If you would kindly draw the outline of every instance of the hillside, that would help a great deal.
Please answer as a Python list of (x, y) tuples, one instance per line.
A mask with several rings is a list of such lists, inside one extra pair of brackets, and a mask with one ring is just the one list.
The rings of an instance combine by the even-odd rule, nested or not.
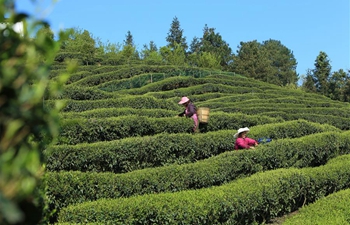
[[(45, 149), (47, 171), (45, 178), (51, 210), (56, 210), (50, 221), (61, 224), (89, 223), (138, 224), (239, 224), (268, 223), (301, 207), (338, 190), (349, 188), (349, 179), (342, 179), (348, 172), (338, 165), (341, 160), (336, 157), (350, 153), (349, 127), (350, 104), (332, 100), (323, 96), (277, 86), (232, 73), (198, 68), (181, 68), (170, 66), (135, 65), (131, 66), (82, 66), (70, 77), (65, 86), (65, 92), (53, 99), (44, 99), (44, 106), (50, 109), (57, 100), (64, 102), (65, 106), (61, 112), (61, 132), (56, 144)], [(210, 107), (210, 116), (208, 124), (200, 124), (198, 132), (191, 134), (192, 120), (176, 116), (183, 110), (183, 106), (177, 104), (182, 96), (188, 96), (197, 107)], [(235, 140), (233, 136), (239, 127), (247, 127), (251, 129), (248, 136), (255, 139), (267, 137), (273, 139), (269, 143), (261, 144), (254, 150), (233, 150)], [(53, 67), (50, 75), (53, 82), (64, 69), (58, 65)], [(330, 180), (325, 180), (318, 175), (322, 174)]]

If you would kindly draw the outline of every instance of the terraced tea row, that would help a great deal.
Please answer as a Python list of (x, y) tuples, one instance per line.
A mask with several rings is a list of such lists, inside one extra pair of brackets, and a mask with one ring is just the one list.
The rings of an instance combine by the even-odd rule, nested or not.
[[(256, 150), (246, 151), (231, 151), (193, 163), (180, 165), (175, 164), (161, 167), (144, 169), (122, 174), (106, 173), (57, 172), (49, 173), (47, 180), (49, 187), (48, 191), (51, 195), (52, 203), (58, 209), (69, 204), (89, 200), (95, 200), (99, 198), (110, 198), (127, 197), (135, 195), (192, 189), (207, 187), (218, 185), (231, 181), (239, 177), (248, 176), (257, 172), (280, 168), (297, 167), (308, 167), (321, 165), (327, 162), (331, 158), (344, 154), (350, 153), (348, 148), (350, 144), (349, 132), (342, 134), (336, 131), (330, 132), (324, 132), (320, 131), (324, 129), (330, 130), (337, 129), (325, 126), (321, 126), (316, 124), (304, 124), (304, 121), (294, 121), (289, 123), (290, 127), (295, 127), (289, 129), (280, 124), (278, 125), (272, 124), (255, 127), (256, 135), (266, 134), (270, 128), (275, 127), (271, 135), (277, 137), (293, 137), (311, 132), (322, 132), (297, 138), (287, 138), (275, 140), (267, 145), (261, 145)], [(300, 124), (303, 128), (300, 132), (296, 132)], [(319, 150), (325, 148), (325, 153)], [(328, 143), (332, 140), (332, 144)]]
[[(173, 163), (185, 163), (203, 159), (216, 155), (226, 151), (233, 150), (235, 141), (233, 135), (237, 130), (224, 130), (222, 131), (210, 132), (203, 134), (191, 135), (193, 134), (163, 134), (145, 137), (125, 138), (117, 141), (99, 142), (91, 144), (63, 145), (49, 147), (45, 152), (47, 158), (47, 169), (53, 171), (65, 170), (96, 171), (100, 172), (107, 171), (111, 171), (117, 173), (125, 172), (150, 167), (155, 167)], [(268, 135), (272, 138), (291, 138), (323, 131), (327, 130), (337, 130), (337, 128), (326, 125), (324, 126), (304, 121), (293, 121), (289, 123), (274, 124), (275, 127), (265, 125), (253, 129), (260, 131), (261, 138)]]
[[(144, 136), (149, 136), (164, 133), (191, 133), (193, 126), (193, 121), (182, 117), (178, 117), (177, 114), (182, 111), (175, 112), (169, 117), (156, 118), (144, 115), (146, 112), (140, 110), (136, 110), (140, 115), (130, 115), (131, 110), (128, 115), (113, 117), (110, 115), (103, 114), (105, 118), (99, 118), (98, 114), (85, 113), (84, 115), (88, 117), (88, 119), (83, 118), (67, 119), (61, 120), (61, 131), (56, 144), (67, 144), (90, 143), (101, 141), (107, 141), (116, 140), (129, 137)], [(199, 124), (199, 131), (203, 133), (211, 131), (225, 130), (244, 126), (252, 126), (269, 123), (282, 122), (283, 120), (266, 116), (248, 115), (240, 113), (233, 114), (214, 112), (211, 115), (209, 124)], [(155, 117), (157, 109), (150, 110), (148, 112), (154, 112)], [(73, 113), (72, 116), (76, 115), (78, 113)], [(92, 113), (97, 112), (94, 109)], [(105, 110), (100, 113), (103, 113), (107, 110)]]
[[(51, 210), (57, 210), (51, 219), (54, 223), (58, 212), (62, 221), (79, 221), (87, 218), (102, 223), (126, 224), (130, 222), (150, 223), (159, 221), (195, 223), (262, 223), (299, 207), (304, 201), (309, 202), (347, 185), (349, 181), (338, 179), (345, 175), (337, 175), (338, 171), (324, 175), (324, 170), (309, 174), (300, 171), (310, 170), (286, 169), (292, 167), (313, 167), (325, 164), (330, 158), (349, 153), (350, 145), (349, 132), (340, 131), (350, 129), (350, 115), (349, 104), (333, 101), (323, 96), (280, 87), (230, 73), (164, 66), (158, 67), (136, 65), (121, 67), (92, 67), (80, 68), (67, 84), (65, 93), (58, 97), (68, 104), (61, 114), (63, 124), (58, 145), (48, 148), (45, 152), (48, 172), (45, 178)], [(209, 123), (200, 127), (200, 132), (194, 135), (186, 133), (193, 125), (190, 119), (174, 117), (184, 109), (177, 103), (183, 95), (190, 97), (197, 107), (207, 107), (211, 108)], [(251, 127), (249, 136), (253, 138), (269, 137), (274, 140), (267, 144), (261, 144), (253, 151), (233, 151), (234, 140), (233, 135), (239, 127)], [(50, 108), (55, 101), (45, 99), (44, 104)], [(99, 200), (81, 205), (74, 204)], [(235, 186), (242, 181), (244, 186)], [(284, 168), (286, 170), (269, 171)], [(325, 184), (325, 189), (318, 185)], [(301, 118), (308, 120), (295, 120)], [(77, 145), (64, 145), (69, 143)]]
[(307, 225), (322, 224), (326, 225), (331, 224), (338, 224), (340, 225), (345, 224), (349, 224), (350, 204), (350, 189), (346, 189), (332, 194), (322, 199), (320, 199), (314, 203), (304, 207), (300, 209), (300, 210), (296, 215), (292, 216), (286, 220), (283, 224), (286, 225), (291, 225), (300, 224)]
[(350, 187), (350, 155), (335, 158), (322, 167), (298, 169), (292, 168), (274, 170), (256, 174), (249, 177), (237, 180), (221, 186), (197, 190), (184, 191), (175, 193), (168, 193), (144, 195), (127, 198), (111, 199), (103, 199), (69, 206), (60, 211), (58, 222), (99, 222), (119, 224), (146, 223), (150, 221), (157, 223), (178, 224), (180, 220), (182, 224), (240, 224), (267, 223), (273, 218), (293, 211), (304, 204), (311, 203), (318, 199), (336, 191)]

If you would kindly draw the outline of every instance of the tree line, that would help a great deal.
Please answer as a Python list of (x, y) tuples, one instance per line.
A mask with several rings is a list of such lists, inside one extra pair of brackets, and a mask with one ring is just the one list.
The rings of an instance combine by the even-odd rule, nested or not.
[[(281, 86), (286, 86), (292, 88), (300, 88), (310, 92), (316, 92), (327, 96), (335, 100), (347, 101), (350, 99), (349, 76), (350, 71), (341, 70), (332, 72), (328, 57), (326, 53), (321, 51), (315, 60), (314, 69), (309, 69), (305, 75), (299, 76), (296, 71), (297, 63), (292, 51), (285, 46), (278, 40), (269, 39), (260, 43), (256, 40), (244, 42), (240, 42), (236, 52), (233, 52), (229, 45), (215, 28), (204, 26), (202, 36), (193, 38), (189, 45), (177, 17), (174, 17), (166, 37), (167, 46), (158, 47), (153, 40), (148, 43), (143, 45), (142, 49), (138, 50), (134, 42), (132, 33), (128, 31), (122, 44), (109, 42), (103, 43), (99, 38), (95, 38), (89, 31), (76, 28), (67, 29), (70, 34), (68, 39), (64, 41), (59, 52), (56, 57), (56, 62), (63, 62), (67, 59), (77, 59), (82, 65), (118, 65), (129, 64), (168, 65), (199, 67), (233, 72), (263, 81)], [(48, 33), (53, 38), (53, 34), (49, 27), (42, 30)], [(299, 78), (302, 78), (302, 86), (298, 87)]]

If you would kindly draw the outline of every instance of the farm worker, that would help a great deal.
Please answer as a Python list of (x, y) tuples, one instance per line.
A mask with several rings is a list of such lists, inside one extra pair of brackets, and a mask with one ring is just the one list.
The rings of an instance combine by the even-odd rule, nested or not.
[(184, 106), (185, 108), (184, 112), (183, 112), (177, 115), (180, 116), (186, 116), (187, 118), (191, 118), (194, 122), (193, 132), (195, 132), (198, 126), (198, 118), (196, 108), (193, 103), (192, 103), (188, 97), (185, 96), (181, 98), (181, 100), (177, 103)]
[(255, 140), (247, 137), (247, 133), (249, 132), (249, 128), (247, 127), (243, 127), (245, 128), (239, 128), (237, 132), (234, 136), (234, 138), (236, 138), (235, 146), (235, 150), (242, 149), (254, 149), (254, 147), (258, 145), (258, 142)]

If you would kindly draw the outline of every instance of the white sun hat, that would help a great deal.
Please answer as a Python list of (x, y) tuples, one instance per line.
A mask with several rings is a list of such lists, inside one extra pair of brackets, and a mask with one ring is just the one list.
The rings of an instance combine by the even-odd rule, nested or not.
[(248, 131), (246, 132), (249, 132), (250, 131), (248, 127), (243, 127), (245, 128), (239, 128), (236, 134), (234, 134), (234, 138), (237, 138), (240, 133)]

